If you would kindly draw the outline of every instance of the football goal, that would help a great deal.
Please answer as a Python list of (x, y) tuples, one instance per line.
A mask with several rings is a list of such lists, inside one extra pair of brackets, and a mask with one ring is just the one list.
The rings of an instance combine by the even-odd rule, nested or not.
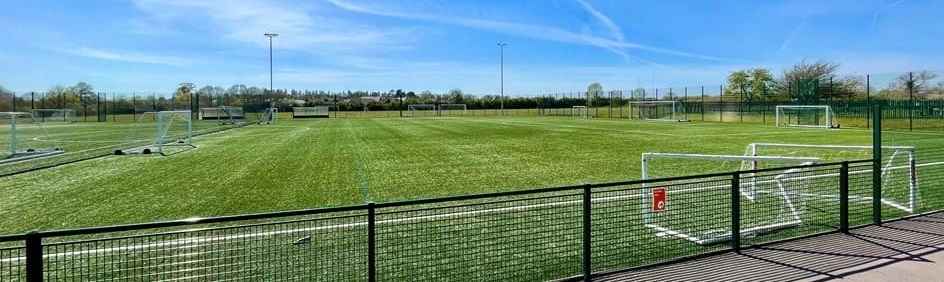
[(293, 119), (298, 118), (330, 118), (330, 106), (315, 106), (313, 107), (293, 107), (292, 116)]
[(75, 122), (75, 110), (69, 109), (33, 109), (31, 112), (36, 119), (41, 122), (66, 122), (68, 123)]
[(201, 108), (197, 118), (200, 120), (214, 120), (224, 122), (222, 123), (234, 124), (244, 119), (245, 118), (244, 111), (242, 107), (229, 106), (222, 106), (216, 107)]
[[(804, 198), (799, 195), (808, 192), (813, 184), (806, 175), (808, 169), (801, 166), (819, 163), (819, 157), (786, 157), (663, 153), (642, 153), (642, 179), (649, 179), (654, 172), (661, 177), (672, 175), (690, 174), (692, 170), (704, 169), (700, 173), (726, 166), (734, 166), (744, 161), (755, 162), (772, 170), (762, 174), (754, 175), (755, 180), (750, 187), (742, 182), (738, 189), (740, 196), (748, 200), (741, 201), (741, 237), (750, 237), (803, 224)], [(672, 183), (657, 186), (650, 184), (644, 186), (643, 207), (643, 220), (646, 227), (652, 229), (660, 237), (670, 237), (689, 241), (698, 244), (711, 244), (730, 240), (732, 236), (730, 211), (732, 183), (728, 177), (719, 179), (694, 182)], [(656, 160), (660, 160), (658, 166), (652, 166)]]
[(629, 102), (629, 119), (634, 120), (668, 121), (675, 122), (686, 122), (690, 121), (684, 118), (684, 107), (680, 101), (636, 101), (634, 102)]
[(264, 110), (260, 116), (260, 119), (259, 124), (275, 124), (277, 120), (278, 116), (278, 109), (276, 108), (268, 108)]
[(573, 105), (571, 115), (572, 113), (572, 117), (589, 118), (589, 112), (587, 107), (585, 106), (574, 106)]
[[(917, 209), (919, 190), (916, 168), (915, 147), (907, 146), (881, 146), (882, 164), (881, 178), (882, 188), (882, 197), (881, 201), (884, 205), (910, 213), (914, 213)], [(832, 161), (846, 161), (872, 159), (873, 146), (836, 145), (790, 144), (768, 143), (753, 143), (748, 145), (745, 152), (745, 156), (813, 156)], [(867, 191), (850, 191), (850, 202), (870, 204), (872, 199), (871, 189)], [(804, 196), (816, 199), (838, 201), (837, 191), (828, 190), (826, 191), (811, 191), (812, 193)], [(871, 177), (872, 169), (850, 171), (850, 175), (866, 174), (862, 177)], [(756, 163), (744, 161), (741, 165), (742, 170), (750, 170), (755, 169)], [(838, 175), (821, 175), (820, 177), (835, 177)]]
[[(145, 143), (145, 145), (125, 150), (118, 150), (114, 153), (118, 155), (131, 154), (150, 154), (154, 153), (166, 155), (169, 147), (195, 148), (193, 141), (193, 127), (190, 110), (179, 110), (177, 111), (169, 111), (147, 112), (143, 113), (134, 124), (132, 132), (128, 135), (134, 138), (140, 136), (144, 136), (139, 143)], [(147, 134), (148, 130), (152, 133)]]
[(834, 114), (830, 106), (822, 105), (780, 105), (775, 107), (776, 113), (776, 125), (779, 127), (797, 127), (832, 128), (838, 128), (838, 124), (836, 123)]
[(456, 115), (465, 115), (467, 112), (467, 104), (441, 104), (437, 107), (441, 116)]
[(408, 110), (410, 117), (437, 116), (437, 106), (432, 104), (412, 104), (408, 106)]
[(42, 124), (34, 115), (28, 112), (0, 112), (0, 133), (5, 133), (9, 136), (0, 140), (0, 152), (4, 152), (0, 160), (0, 164), (6, 164), (19, 162), (32, 159), (47, 157), (59, 154), (64, 151), (52, 141), (47, 135), (47, 133)]

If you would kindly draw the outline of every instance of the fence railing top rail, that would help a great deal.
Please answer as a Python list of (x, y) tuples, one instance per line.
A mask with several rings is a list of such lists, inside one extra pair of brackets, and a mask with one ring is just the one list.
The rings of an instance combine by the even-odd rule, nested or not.
[[(746, 173), (761, 173), (794, 168), (809, 168), (835, 166), (844, 163), (854, 164), (863, 163), (871, 163), (872, 159), (850, 161), (812, 164), (784, 167), (769, 168), (745, 171), (737, 171), (650, 179), (575, 185), (511, 191), (455, 196), (380, 203), (372, 203), (344, 206), (249, 214), (199, 218), (194, 218), (166, 221), (95, 227), (30, 232), (29, 235), (38, 235), (45, 238), (132, 231), (138, 230), (177, 227), (192, 225), (290, 217), (343, 212), (364, 211), (370, 208), (386, 208), (482, 199), (535, 194), (594, 188), (600, 188), (670, 182), (730, 176)], [(28, 234), (12, 234), (8, 235), (0, 235), (0, 242), (6, 242), (23, 240)]]

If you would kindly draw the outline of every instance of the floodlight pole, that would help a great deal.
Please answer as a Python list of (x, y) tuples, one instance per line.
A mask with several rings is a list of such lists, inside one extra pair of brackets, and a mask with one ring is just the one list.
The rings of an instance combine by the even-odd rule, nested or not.
[(279, 34), (271, 33), (265, 33), (264, 36), (268, 37), (269, 41), (269, 51), (270, 65), (270, 86), (269, 90), (270, 92), (269, 96), (270, 102), (268, 107), (272, 109), (274, 103), (272, 99), (273, 93), (272, 94), (273, 88), (273, 37), (277, 37), (278, 35)]
[(500, 104), (502, 115), (505, 115), (504, 104), (504, 93), (503, 88), (504, 84), (503, 71), (503, 51), (504, 47), (508, 45), (507, 43), (502, 43), (500, 42), (496, 44), (499, 46), (500, 50), (500, 78), (501, 82), (500, 87), (500, 91), (501, 97)]

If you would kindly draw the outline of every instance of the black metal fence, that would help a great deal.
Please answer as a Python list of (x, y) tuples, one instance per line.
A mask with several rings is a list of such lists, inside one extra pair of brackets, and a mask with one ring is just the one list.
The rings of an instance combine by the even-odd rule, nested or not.
[[(875, 211), (894, 209), (874, 200), (873, 160), (867, 160), (659, 179), (594, 184), (389, 203), (372, 203), (364, 205), (58, 231), (44, 231), (0, 237), (0, 281), (146, 280), (329, 281), (528, 281), (562, 279), (588, 279), (598, 274), (734, 250), (745, 247), (819, 233), (847, 231), (850, 227), (873, 223)], [(922, 206), (922, 210), (936, 210), (942, 206)]]

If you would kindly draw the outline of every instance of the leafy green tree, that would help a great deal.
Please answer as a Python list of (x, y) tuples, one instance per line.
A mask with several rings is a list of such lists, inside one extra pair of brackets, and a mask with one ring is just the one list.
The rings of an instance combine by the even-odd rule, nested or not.
[(194, 83), (184, 82), (183, 83), (179, 83), (174, 94), (175, 103), (180, 104), (187, 104), (190, 100), (191, 92), (195, 90), (196, 87)]
[(448, 103), (455, 104), (463, 104), (465, 103), (464, 98), (464, 94), (462, 90), (457, 88), (449, 90), (449, 94)]

